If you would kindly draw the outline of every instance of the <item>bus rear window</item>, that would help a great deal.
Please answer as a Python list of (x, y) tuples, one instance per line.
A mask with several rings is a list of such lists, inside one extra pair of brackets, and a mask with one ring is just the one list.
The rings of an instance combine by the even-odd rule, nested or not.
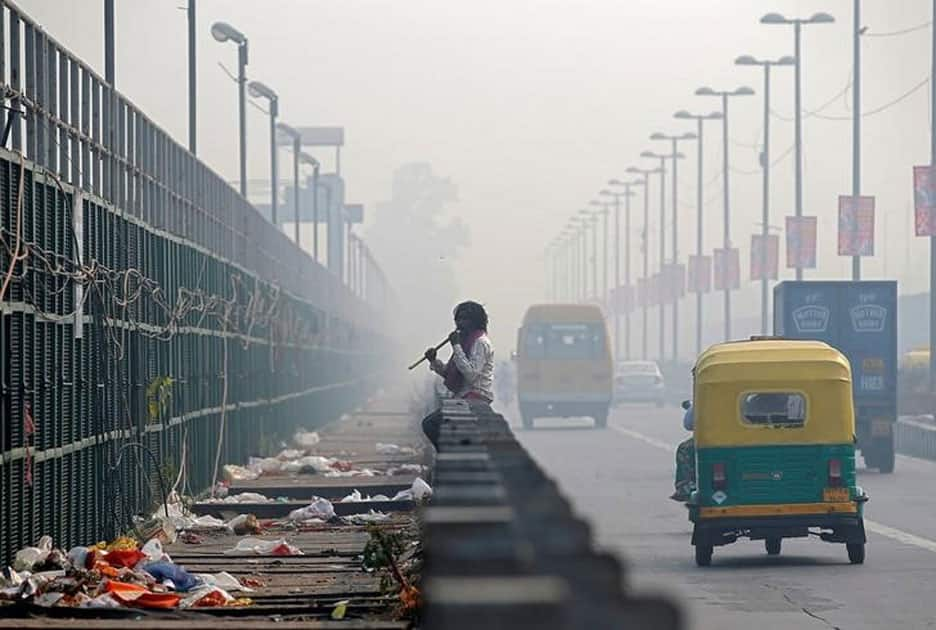
[(604, 329), (602, 325), (592, 323), (572, 324), (534, 324), (528, 326), (524, 346), (525, 356), (535, 359), (575, 359), (584, 360), (605, 358), (606, 354)]
[(741, 400), (741, 415), (746, 423), (760, 426), (777, 427), (803, 427), (806, 417), (806, 402), (804, 396), (798, 393), (758, 392), (744, 394)]

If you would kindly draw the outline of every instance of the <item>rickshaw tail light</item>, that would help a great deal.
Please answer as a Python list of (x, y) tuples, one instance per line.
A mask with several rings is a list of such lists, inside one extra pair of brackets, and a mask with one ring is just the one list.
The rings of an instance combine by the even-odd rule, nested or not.
[(717, 490), (723, 490), (727, 488), (727, 483), (725, 471), (725, 463), (715, 463), (712, 468), (713, 484), (713, 488)]
[(841, 461), (838, 459), (830, 459), (828, 465), (828, 480), (829, 486), (836, 487), (840, 487), (842, 484), (842, 478)]

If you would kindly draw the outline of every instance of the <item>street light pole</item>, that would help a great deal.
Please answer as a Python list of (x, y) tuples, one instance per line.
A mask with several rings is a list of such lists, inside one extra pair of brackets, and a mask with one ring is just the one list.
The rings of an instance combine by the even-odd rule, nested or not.
[(641, 152), (641, 157), (661, 160), (657, 171), (660, 175), (660, 225), (659, 280), (658, 291), (659, 309), (659, 357), (661, 361), (665, 360), (665, 305), (663, 289), (666, 283), (665, 231), (666, 209), (665, 201), (666, 179), (666, 159), (671, 156), (664, 154), (659, 154), (648, 151)]
[(298, 131), (283, 123), (277, 123), (276, 128), (285, 135), (291, 138), (293, 151), (293, 176), (294, 198), (294, 240), (297, 246), (301, 246), (300, 241), (301, 204), (299, 182), (299, 170), (301, 146), (301, 135)]
[[(703, 146), (703, 123), (707, 120), (721, 120), (722, 116), (721, 112), (712, 112), (706, 115), (692, 114), (685, 110), (681, 110), (673, 114), (675, 118), (685, 120), (695, 120), (697, 124), (697, 218), (696, 251), (697, 259), (700, 265), (704, 252), (703, 245), (704, 237), (703, 164), (704, 159)], [(696, 299), (697, 314), (696, 323), (696, 356), (702, 353), (703, 307), (703, 294), (701, 290), (696, 290)]]
[[(319, 214), (318, 203), (320, 164), (315, 158), (300, 150), (299, 157), (300, 162), (313, 166), (313, 258), (318, 264), (319, 260), (319, 236), (318, 231)], [(326, 184), (326, 189), (329, 196), (329, 208), (330, 206), (330, 189)]]
[(197, 134), (196, 99), (197, 91), (196, 68), (196, 0), (188, 0), (187, 14), (188, 26), (188, 94), (189, 116), (189, 150), (193, 155), (197, 155)]
[[(672, 150), (670, 156), (672, 160), (671, 196), (672, 212), (672, 255), (671, 262), (675, 271), (679, 261), (678, 246), (678, 160), (684, 157), (678, 151), (678, 142), (685, 140), (697, 140), (698, 136), (693, 133), (686, 133), (679, 135), (668, 135), (661, 133), (654, 133), (650, 138), (656, 140), (667, 140), (671, 142)], [(674, 293), (673, 297), (672, 346), (672, 358), (675, 363), (678, 359), (679, 321), (678, 312), (679, 296)]]
[[(696, 95), (711, 96), (717, 96), (721, 98), (722, 109), (723, 143), (723, 184), (724, 188), (723, 195), (724, 216), (723, 237), (723, 249), (726, 256), (731, 247), (730, 228), (729, 143), (728, 105), (730, 96), (749, 96), (755, 94), (751, 88), (744, 86), (731, 91), (722, 91), (718, 92), (707, 87), (700, 88), (696, 91)], [(724, 332), (726, 341), (731, 340), (731, 288), (726, 281), (724, 292)]]
[(240, 176), (240, 195), (246, 199), (247, 194), (246, 141), (246, 67), (248, 63), (248, 40), (240, 31), (223, 22), (215, 22), (210, 29), (213, 36), (219, 42), (231, 41), (238, 45), (238, 80), (239, 118)]
[(251, 81), (248, 86), (250, 95), (254, 98), (264, 98), (268, 100), (269, 105), (270, 139), (271, 181), (271, 221), (278, 229), (278, 181), (277, 170), (276, 119), (278, 115), (278, 96), (271, 88), (258, 81)]
[[(853, 150), (852, 177), (852, 197), (858, 197), (861, 193), (861, 172), (860, 168), (861, 162), (861, 30), (861, 0), (854, 0), (853, 18), (854, 22), (853, 29), (853, 79), (852, 92), (853, 96), (852, 135)], [(861, 257), (856, 255), (852, 257), (852, 279), (858, 282), (861, 278)]]
[[(930, 392), (936, 392), (936, 236), (930, 236), (930, 331), (929, 372)], [(930, 116), (932, 121), (936, 121), (936, 0), (933, 0), (933, 22), (934, 26), (932, 38), (931, 67), (931, 75), (930, 80), (931, 96), (930, 100), (931, 108)], [(936, 124), (932, 124), (931, 129), (931, 166), (936, 168)]]
[[(794, 50), (795, 90), (794, 102), (795, 166), (795, 217), (802, 217), (803, 205), (802, 139), (802, 67), (801, 38), (802, 26), (808, 24), (834, 23), (834, 18), (826, 13), (817, 13), (808, 19), (794, 18), (788, 18), (776, 13), (769, 13), (761, 18), (761, 23), (772, 25), (794, 25)], [(803, 272), (801, 266), (796, 266), (796, 280), (802, 280)]]
[(748, 54), (735, 59), (736, 65), (747, 66), (761, 66), (764, 71), (764, 80), (763, 147), (760, 158), (763, 176), (762, 205), (762, 221), (760, 263), (761, 273), (761, 335), (767, 335), (769, 326), (768, 308), (769, 302), (769, 283), (767, 271), (768, 256), (769, 218), (770, 131), (770, 80), (771, 68), (794, 65), (794, 59), (788, 56), (779, 59), (775, 61), (756, 59)]
[(645, 293), (642, 308), (642, 326), (643, 330), (642, 341), (642, 351), (641, 355), (644, 360), (648, 360), (648, 319), (649, 285), (649, 197), (650, 193), (649, 180), (649, 175), (659, 172), (659, 169), (643, 169), (635, 167), (630, 167), (625, 170), (630, 174), (643, 175), (642, 184), (644, 190), (643, 227), (642, 233), (643, 277), (645, 284)]
[(595, 219), (597, 223), (597, 214), (602, 215), (603, 225), (603, 241), (602, 264), (602, 293), (599, 298), (599, 303), (606, 306), (608, 298), (609, 236), (609, 216), (610, 212), (607, 204), (599, 200), (591, 200), (590, 205), (601, 209), (595, 211)]

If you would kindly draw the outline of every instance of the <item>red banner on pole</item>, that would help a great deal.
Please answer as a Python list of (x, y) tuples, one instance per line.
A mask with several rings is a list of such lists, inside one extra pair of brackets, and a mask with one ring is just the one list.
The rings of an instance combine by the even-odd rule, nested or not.
[(914, 166), (913, 171), (914, 198), (915, 212), (915, 235), (920, 236), (936, 236), (936, 166)]
[[(751, 243), (750, 280), (757, 281), (764, 279), (764, 271), (762, 268), (762, 259), (765, 239), (763, 234), (753, 234)], [(766, 235), (766, 279), (775, 281), (778, 277), (779, 255), (779, 237), (776, 235)]]
[(813, 216), (805, 216), (797, 217), (786, 217), (786, 242), (787, 268), (814, 269), (816, 265), (817, 218)]
[(839, 196), (839, 215), (838, 254), (844, 256), (874, 256), (874, 232), (875, 198), (871, 196)]
[(714, 265), (714, 288), (717, 290), (735, 290), (740, 288), (740, 264), (739, 251), (736, 247), (726, 249), (715, 249), (713, 259)]
[(711, 257), (690, 255), (688, 267), (688, 282), (689, 290), (695, 293), (708, 293), (711, 289), (711, 271), (712, 262)]

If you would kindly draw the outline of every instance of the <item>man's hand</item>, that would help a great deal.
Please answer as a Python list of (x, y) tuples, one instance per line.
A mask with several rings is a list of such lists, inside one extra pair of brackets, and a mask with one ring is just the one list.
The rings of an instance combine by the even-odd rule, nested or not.
[(428, 348), (424, 354), (424, 356), (429, 363), (434, 363), (437, 357), (437, 351), (433, 348)]
[(460, 335), (457, 330), (450, 333), (448, 339), (449, 343), (454, 347), (460, 343)]

